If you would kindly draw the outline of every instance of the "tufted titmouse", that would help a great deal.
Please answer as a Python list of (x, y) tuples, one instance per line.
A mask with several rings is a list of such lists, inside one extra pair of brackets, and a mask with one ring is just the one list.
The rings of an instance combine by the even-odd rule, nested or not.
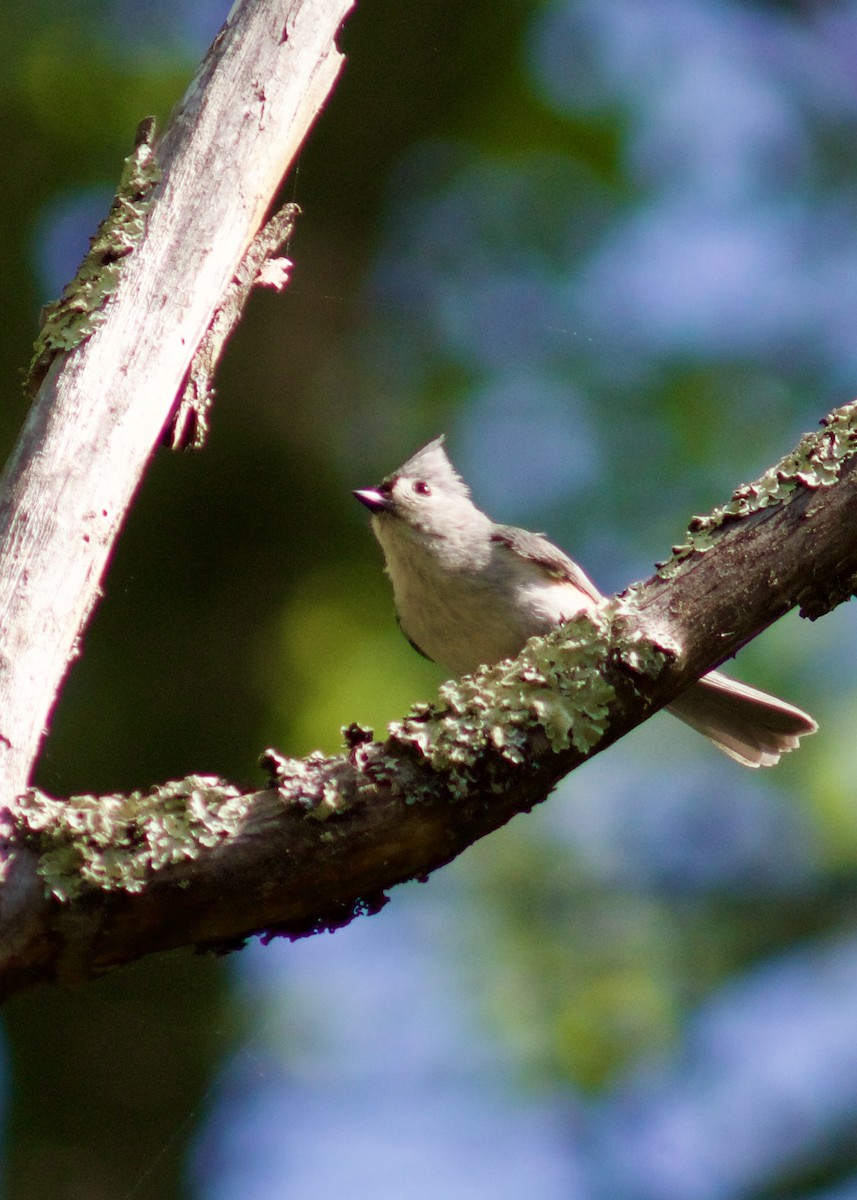
[[(372, 528), (383, 549), (400, 627), (414, 648), (458, 676), (517, 654), (529, 637), (544, 634), (596, 604), (602, 596), (577, 564), (541, 535), (494, 523), (471, 502), (469, 489), (450, 463), (441, 436), (430, 442), (376, 488), (354, 491), (355, 497), (372, 512)], [(800, 737), (818, 729), (814, 719), (794, 706), (714, 671), (685, 691), (668, 709), (744, 766), (774, 766), (781, 754), (797, 747)]]

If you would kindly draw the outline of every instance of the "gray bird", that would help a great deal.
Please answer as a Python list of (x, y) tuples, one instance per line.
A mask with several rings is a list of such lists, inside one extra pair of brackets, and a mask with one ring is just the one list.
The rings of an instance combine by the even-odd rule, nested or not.
[[(456, 676), (473, 672), (477, 667), (517, 655), (530, 636), (543, 635), (598, 603), (602, 595), (575, 562), (541, 535), (494, 522), (473, 504), (469, 490), (450, 462), (440, 436), (425, 446), (375, 488), (355, 491), (354, 496), (372, 512), (371, 525), (384, 553), (399, 625), (414, 648)], [(775, 765), (781, 754), (797, 747), (801, 736), (815, 732), (818, 725), (808, 714), (785, 702), (715, 671), (703, 677), (668, 706), (671, 712), (741, 764), (751, 767)]]

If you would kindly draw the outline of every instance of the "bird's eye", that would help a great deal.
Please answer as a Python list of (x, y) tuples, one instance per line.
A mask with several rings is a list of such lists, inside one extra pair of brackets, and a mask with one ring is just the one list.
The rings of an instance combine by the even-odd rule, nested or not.
[(418, 480), (413, 483), (413, 491), (418, 494), (423, 496), (427, 496), (431, 494), (431, 490), (428, 484), (423, 480)]

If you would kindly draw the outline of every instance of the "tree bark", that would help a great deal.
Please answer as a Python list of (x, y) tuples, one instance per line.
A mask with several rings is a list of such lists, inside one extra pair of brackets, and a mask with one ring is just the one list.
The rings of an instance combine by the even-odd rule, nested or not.
[[(42, 352), (35, 374), (45, 377), (0, 485), (0, 796), (7, 803), (25, 788), (59, 688), (95, 602), (111, 550), (152, 451), (166, 425), (196, 349), (307, 132), (335, 82), (342, 60), (333, 42), (352, 0), (247, 0), (236, 4), (155, 152), (157, 164), (145, 161), (143, 184), (120, 188), (108, 228), (102, 230), (76, 293), (52, 352)], [(85, 311), (93, 296), (106, 307)]]
[(407, 879), (425, 877), (480, 837), (546, 798), (559, 779), (651, 715), (795, 605), (815, 618), (851, 595), (857, 575), (857, 402), (835, 412), (755, 484), (740, 488), (725, 506), (691, 522), (687, 540), (651, 579), (603, 602), (597, 612), (529, 644), (518, 658), (443, 687), (437, 703), (418, 706), (380, 742), (356, 725), (346, 729), (347, 754), (296, 761), (267, 752), (270, 787), (245, 794), (223, 781), (200, 777), (154, 788), (149, 795), (80, 797), (65, 803), (31, 791), (4, 813), (8, 836), (4, 882), (0, 892), (0, 996), (35, 983), (83, 980), (146, 954), (183, 945), (212, 949), (232, 949), (252, 934), (297, 936), (338, 926), (385, 903), (387, 888)]

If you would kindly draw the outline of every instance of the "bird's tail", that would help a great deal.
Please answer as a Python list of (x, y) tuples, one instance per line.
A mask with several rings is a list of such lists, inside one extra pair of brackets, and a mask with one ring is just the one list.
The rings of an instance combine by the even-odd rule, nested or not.
[(669, 707), (669, 711), (698, 732), (709, 738), (719, 749), (743, 765), (754, 768), (775, 765), (782, 754), (798, 747), (800, 737), (817, 731), (818, 725), (808, 714), (781, 700), (715, 671), (707, 675), (676, 699)]

